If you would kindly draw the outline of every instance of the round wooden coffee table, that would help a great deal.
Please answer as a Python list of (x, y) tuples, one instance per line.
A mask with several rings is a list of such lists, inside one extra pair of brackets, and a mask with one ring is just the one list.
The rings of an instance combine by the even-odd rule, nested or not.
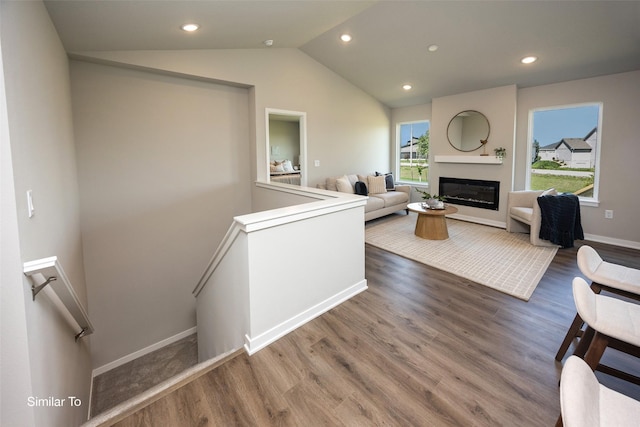
[(446, 204), (444, 209), (426, 209), (422, 208), (421, 203), (411, 203), (406, 207), (411, 211), (418, 213), (415, 230), (415, 235), (424, 239), (437, 240), (444, 240), (449, 238), (445, 216), (451, 214), (458, 212), (457, 208)]

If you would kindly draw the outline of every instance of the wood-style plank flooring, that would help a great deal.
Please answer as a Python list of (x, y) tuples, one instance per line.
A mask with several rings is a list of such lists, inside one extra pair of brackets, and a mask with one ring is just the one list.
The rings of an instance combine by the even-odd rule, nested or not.
[[(374, 426), (553, 426), (560, 411), (558, 388), (561, 366), (553, 358), (575, 313), (571, 290), (571, 279), (579, 273), (575, 260), (577, 248), (560, 250), (530, 300), (525, 302), (458, 277), (366, 245), (366, 273), (369, 289), (300, 328), (252, 356), (241, 355), (116, 424), (120, 427), (139, 426)], [(640, 251), (589, 242), (606, 260), (640, 268)], [(609, 364), (640, 375), (638, 360), (609, 349), (604, 356)], [(640, 387), (598, 374), (604, 384), (640, 400)]]

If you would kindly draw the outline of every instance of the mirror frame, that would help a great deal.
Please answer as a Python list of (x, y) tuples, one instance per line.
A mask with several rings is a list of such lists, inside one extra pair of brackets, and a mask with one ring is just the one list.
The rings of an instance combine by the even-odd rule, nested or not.
[[(476, 110), (464, 110), (455, 115), (450, 121), (447, 127), (447, 138), (450, 145), (455, 149), (462, 152), (471, 152), (479, 149), (486, 145), (490, 134), (490, 124), (488, 118), (482, 113)], [(486, 137), (479, 139), (479, 144), (477, 147), (469, 149), (463, 149), (458, 147), (451, 141), (450, 130), (452, 124), (454, 120), (465, 113), (475, 113), (480, 116), (484, 119), (487, 125), (487, 132)]]

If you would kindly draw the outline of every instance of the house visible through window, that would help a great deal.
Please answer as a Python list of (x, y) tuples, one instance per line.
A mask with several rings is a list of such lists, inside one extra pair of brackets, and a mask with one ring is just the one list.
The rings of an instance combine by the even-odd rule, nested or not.
[(428, 163), (429, 141), (429, 121), (420, 121), (418, 122), (402, 123), (397, 125), (397, 162), (396, 169), (397, 181), (415, 183), (422, 183), (426, 184), (428, 181)]
[(527, 189), (540, 190), (554, 188), (559, 192), (573, 193), (579, 196), (582, 201), (597, 201), (598, 191), (598, 181), (602, 104), (594, 103), (532, 110), (530, 114), (530, 159), (527, 175)]

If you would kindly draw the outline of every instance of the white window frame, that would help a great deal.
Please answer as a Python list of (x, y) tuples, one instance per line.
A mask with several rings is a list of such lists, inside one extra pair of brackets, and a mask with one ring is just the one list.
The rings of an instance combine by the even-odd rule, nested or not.
[[(396, 182), (401, 184), (405, 184), (422, 187), (429, 188), (429, 181), (422, 182), (412, 181), (405, 181), (401, 180), (400, 172), (401, 166), (400, 167), (401, 157), (401, 143), (402, 143), (400, 131), (402, 125), (410, 125), (420, 123), (425, 123), (425, 122), (429, 124), (429, 131), (431, 128), (431, 124), (429, 119), (418, 119), (420, 120), (415, 120), (400, 122), (396, 122), (396, 132), (395, 155), (395, 172)], [(428, 162), (428, 166), (430, 170), (431, 159), (429, 158)]]
[(599, 186), (601, 149), (603, 108), (603, 102), (583, 102), (585, 103), (566, 104), (555, 106), (536, 108), (529, 110), (528, 122), (527, 155), (525, 183), (525, 189), (531, 190), (531, 161), (533, 153), (533, 127), (534, 113), (542, 111), (557, 110), (596, 105), (599, 107), (598, 118), (595, 161), (594, 182), (593, 197), (583, 197), (579, 196), (580, 204), (586, 206), (599, 206)]

